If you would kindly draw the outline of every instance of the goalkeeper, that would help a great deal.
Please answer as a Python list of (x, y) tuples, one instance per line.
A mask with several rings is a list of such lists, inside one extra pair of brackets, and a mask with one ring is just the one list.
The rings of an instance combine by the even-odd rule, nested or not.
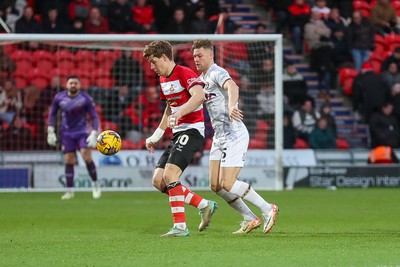
[[(96, 166), (92, 160), (90, 148), (96, 147), (97, 132), (99, 125), (99, 121), (93, 100), (88, 94), (80, 90), (80, 79), (76, 76), (68, 76), (66, 86), (67, 90), (58, 93), (54, 97), (50, 111), (48, 122), (47, 142), (51, 146), (57, 146), (57, 137), (55, 131), (57, 112), (61, 109), (60, 141), (61, 147), (63, 151), (65, 159), (65, 174), (67, 191), (60, 199), (67, 200), (74, 197), (73, 185), (74, 171), (74, 165), (77, 161), (76, 156), (76, 150), (79, 149), (86, 164), (90, 176), (92, 180), (92, 194), (94, 199), (101, 198), (101, 193), (97, 178)], [(89, 113), (92, 121), (92, 130), (89, 135), (89, 124), (86, 118), (87, 113)]]

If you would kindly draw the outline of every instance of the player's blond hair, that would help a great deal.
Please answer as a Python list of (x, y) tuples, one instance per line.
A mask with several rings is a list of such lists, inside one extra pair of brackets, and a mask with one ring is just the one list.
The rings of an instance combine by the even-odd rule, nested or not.
[(193, 50), (201, 48), (210, 49), (212, 52), (213, 50), (213, 45), (211, 41), (207, 39), (196, 39), (198, 40), (194, 40), (191, 49), (191, 51), (195, 51)]
[(147, 59), (148, 59), (152, 56), (159, 58), (161, 58), (164, 53), (168, 59), (173, 60), (173, 50), (172, 46), (169, 42), (161, 40), (162, 41), (154, 41), (147, 45), (145, 47), (143, 51), (143, 56)]

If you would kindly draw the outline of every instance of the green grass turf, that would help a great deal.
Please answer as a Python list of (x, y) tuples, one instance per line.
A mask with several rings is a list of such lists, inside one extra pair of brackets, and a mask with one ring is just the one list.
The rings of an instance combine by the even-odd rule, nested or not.
[(205, 196), (218, 201), (219, 207), (209, 228), (204, 232), (198, 232), (199, 215), (194, 207), (187, 207), (187, 219), (190, 231), (190, 238), (159, 238), (173, 225), (166, 196), (156, 192), (130, 192), (104, 193), (103, 198), (99, 200), (93, 200), (90, 193), (81, 192), (75, 194), (75, 199), (68, 201), (60, 201), (61, 193), (0, 193), (0, 266), (383, 266), (400, 266), (400, 189), (345, 189), (334, 191), (319, 189), (296, 189), (288, 192), (260, 192), (266, 199), (279, 205), (281, 210), (274, 228), (268, 235), (262, 235), (260, 228), (247, 235), (235, 236), (230, 233), (238, 228), (241, 217), (218, 197), (210, 192), (199, 192)]

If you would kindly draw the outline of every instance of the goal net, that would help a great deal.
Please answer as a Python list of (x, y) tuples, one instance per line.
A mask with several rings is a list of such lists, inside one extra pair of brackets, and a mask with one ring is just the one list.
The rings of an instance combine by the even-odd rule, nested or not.
[[(173, 45), (175, 62), (195, 70), (194, 61), (190, 50), (193, 39), (204, 38), (212, 40), (215, 48), (215, 62), (227, 70), (240, 89), (240, 107), (244, 112), (244, 121), (250, 133), (250, 141), (246, 164), (252, 172), (241, 171), (245, 180), (253, 179), (253, 186), (265, 189), (282, 189), (282, 44), (280, 35), (85, 35), (25, 35), (3, 34), (0, 43), (0, 83), (1, 95), (0, 126), (2, 163), (0, 171), (0, 188), (20, 187), (35, 188), (61, 188), (65, 185), (63, 173), (63, 157), (60, 146), (54, 148), (47, 145), (46, 135), (48, 112), (54, 95), (65, 88), (66, 78), (73, 74), (80, 78), (82, 88), (94, 99), (101, 124), (101, 130), (109, 129), (117, 131), (123, 138), (121, 151), (115, 157), (106, 157), (94, 150), (93, 155), (103, 187), (126, 189), (150, 187), (152, 170), (162, 151), (167, 146), (172, 135), (169, 131), (157, 145), (158, 152), (154, 155), (148, 154), (144, 146), (145, 139), (156, 130), (165, 106), (159, 99), (158, 77), (150, 68), (150, 63), (141, 56), (144, 46), (154, 40), (167, 40)], [(206, 111), (206, 144), (204, 150), (197, 153), (191, 167), (201, 169), (201, 174), (195, 175), (189, 171), (185, 171), (187, 182), (199, 187), (207, 187), (208, 172), (204, 171), (208, 165), (208, 151), (211, 145), (213, 131)], [(85, 188), (90, 186), (90, 180), (80, 155), (75, 173), (75, 188)], [(127, 167), (118, 169), (122, 174), (115, 173), (115, 165)], [(26, 177), (18, 172), (26, 169)], [(268, 181), (261, 180), (267, 174)]]

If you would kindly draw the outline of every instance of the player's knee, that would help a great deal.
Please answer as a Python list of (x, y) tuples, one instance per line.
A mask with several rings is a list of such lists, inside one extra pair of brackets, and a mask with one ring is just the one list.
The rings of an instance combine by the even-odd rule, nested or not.
[(217, 192), (221, 189), (219, 189), (219, 185), (217, 184), (212, 183), (211, 182), (210, 187), (213, 192)]

